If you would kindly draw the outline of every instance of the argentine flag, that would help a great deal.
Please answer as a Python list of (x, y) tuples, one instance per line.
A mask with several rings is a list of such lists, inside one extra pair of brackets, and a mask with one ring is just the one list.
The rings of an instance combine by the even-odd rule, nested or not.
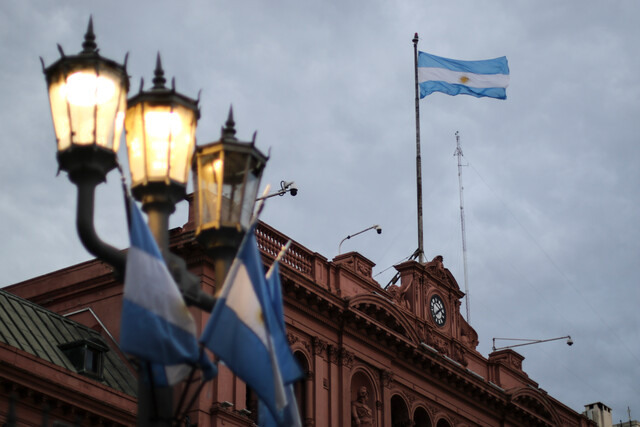
[[(276, 416), (270, 412), (265, 404), (260, 399), (258, 414), (260, 427), (302, 427), (302, 425), (294, 392), (293, 383), (303, 377), (303, 373), (293, 355), (287, 343), (285, 342), (275, 346), (280, 350), (277, 354), (281, 374), (285, 385), (286, 405), (282, 411)], [(275, 316), (283, 333), (278, 335), (283, 338), (286, 336), (282, 298), (282, 292), (279, 271), (279, 262), (275, 261), (267, 275), (267, 285)]]
[(174, 280), (168, 270), (161, 254), (135, 202), (129, 196), (130, 236), (131, 246), (127, 255), (120, 336), (120, 344), (123, 351), (151, 364), (154, 385), (159, 386), (173, 385), (184, 378), (193, 364), (199, 362), (206, 379), (215, 376), (215, 367), (199, 348), (196, 337), (196, 325)]
[(418, 59), (418, 81), (420, 89), (420, 99), (434, 92), (441, 92), (452, 96), (462, 94), (471, 95), (477, 97), (488, 97), (500, 99), (506, 99), (506, 89), (509, 83), (509, 70), (507, 58), (503, 57), (488, 60), (468, 61), (454, 60), (440, 57), (423, 52), (419, 52)]
[(273, 414), (279, 414), (287, 402), (282, 374), (291, 375), (289, 366), (280, 366), (280, 356), (290, 352), (284, 332), (276, 317), (267, 287), (263, 266), (256, 242), (255, 224), (247, 230), (242, 244), (226, 278), (208, 322), (199, 340), (208, 348), (236, 375), (252, 388)]

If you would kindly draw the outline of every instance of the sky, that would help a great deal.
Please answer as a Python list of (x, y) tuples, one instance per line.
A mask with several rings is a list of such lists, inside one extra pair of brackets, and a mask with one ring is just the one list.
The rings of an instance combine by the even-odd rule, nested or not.
[[(521, 347), (524, 370), (549, 394), (580, 413), (585, 404), (601, 401), (613, 409), (613, 422), (640, 417), (640, 272), (637, 267), (640, 250), (640, 156), (639, 1), (621, 0), (616, 2), (466, 1), (213, 0), (123, 2), (3, 0), (0, 4), (0, 125), (2, 132), (0, 164), (0, 286), (5, 286), (91, 259), (75, 234), (75, 189), (63, 172), (56, 177), (55, 140), (40, 56), (48, 66), (59, 58), (57, 43), (70, 55), (79, 52), (90, 14), (102, 56), (122, 62), (127, 52), (132, 96), (138, 89), (141, 76), (150, 83), (158, 51), (168, 78), (175, 77), (177, 90), (193, 98), (201, 91), (201, 116), (197, 132), (198, 145), (217, 140), (232, 104), (238, 139), (249, 140), (257, 130), (256, 146), (271, 153), (262, 182), (278, 189), (281, 181), (295, 181), (300, 193), (269, 199), (261, 219), (307, 248), (332, 260), (342, 238), (379, 223), (383, 234), (368, 231), (343, 243), (342, 252), (357, 251), (375, 263), (374, 278), (384, 287), (395, 273), (393, 266), (407, 259), (417, 247), (416, 154), (413, 35), (419, 33), (419, 50), (464, 61), (507, 56), (511, 73), (506, 101), (435, 93), (420, 101), (425, 256), (429, 261), (438, 254), (465, 290), (455, 132), (459, 131), (462, 151), (470, 321), (480, 337), (479, 351), (487, 357), (494, 337), (545, 339), (571, 335), (575, 344), (569, 348), (562, 340)], [(113, 171), (97, 192), (96, 225), (99, 235), (118, 248), (129, 246), (118, 175)], [(186, 203), (181, 203), (170, 221), (173, 228), (186, 223)], [(124, 143), (118, 155), (126, 163)]]

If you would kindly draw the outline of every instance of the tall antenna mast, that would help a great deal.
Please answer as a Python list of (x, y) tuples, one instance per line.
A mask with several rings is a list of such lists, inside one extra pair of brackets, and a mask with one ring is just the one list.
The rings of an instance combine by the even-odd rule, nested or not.
[(466, 321), (470, 324), (470, 295), (468, 285), (467, 253), (466, 244), (466, 235), (465, 224), (464, 207), (462, 173), (462, 165), (461, 161), (463, 154), (460, 143), (460, 136), (458, 131), (455, 132), (456, 140), (456, 150), (454, 154), (458, 159), (458, 171), (459, 185), (460, 207), (462, 240), (464, 275), (465, 293)]

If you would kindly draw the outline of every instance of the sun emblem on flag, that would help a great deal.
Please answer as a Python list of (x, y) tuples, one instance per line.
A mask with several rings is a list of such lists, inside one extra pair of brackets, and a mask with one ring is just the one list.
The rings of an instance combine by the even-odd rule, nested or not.
[(470, 79), (466, 76), (461, 76), (460, 79), (459, 79), (462, 84), (466, 84)]

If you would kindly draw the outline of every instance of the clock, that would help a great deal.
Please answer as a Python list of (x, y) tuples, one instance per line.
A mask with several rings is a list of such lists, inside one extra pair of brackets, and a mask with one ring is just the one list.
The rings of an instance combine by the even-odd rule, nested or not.
[(444, 303), (442, 299), (437, 295), (433, 295), (430, 300), (430, 312), (433, 319), (437, 326), (442, 327), (446, 322), (446, 311)]

